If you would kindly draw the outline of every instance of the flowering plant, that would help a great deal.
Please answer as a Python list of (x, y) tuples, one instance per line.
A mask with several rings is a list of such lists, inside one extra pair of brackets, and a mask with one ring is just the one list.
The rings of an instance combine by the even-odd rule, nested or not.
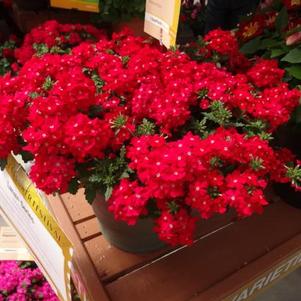
[(104, 37), (104, 32), (90, 25), (72, 24), (61, 24), (54, 20), (53, 21), (49, 21), (38, 27), (33, 29), (30, 33), (25, 36), (22, 46), (15, 51), (15, 55), (19, 63), (23, 64), (34, 55), (40, 56), (46, 54), (46, 53), (59, 54), (69, 53), (73, 47), (74, 47), (85, 41), (90, 42), (94, 42)]
[[(108, 201), (108, 208), (117, 219), (133, 225), (142, 217), (152, 217), (155, 222), (154, 230), (162, 240), (172, 245), (192, 243), (195, 226), (197, 219), (225, 213), (229, 208), (234, 208), (240, 218), (261, 212), (268, 203), (264, 195), (264, 190), (270, 181), (289, 182), (292, 178), (296, 187), (300, 184), (301, 175), (299, 166), (293, 166), (294, 155), (286, 149), (274, 149), (270, 143), (273, 132), (290, 118), (290, 114), (298, 104), (300, 93), (283, 82), (283, 72), (274, 61), (260, 60), (252, 64), (242, 72), (232, 73), (212, 62), (197, 62), (177, 50), (167, 51), (157, 44), (141, 37), (135, 37), (126, 31), (114, 35), (110, 40), (103, 37), (95, 43), (83, 42), (68, 53), (36, 55), (26, 61), (17, 76), (13, 77), (8, 74), (0, 79), (0, 100), (2, 115), (0, 131), (0, 158), (5, 159), (11, 152), (25, 154), (34, 161), (29, 175), (39, 188), (47, 193), (60, 192), (76, 192), (80, 186), (85, 187), (87, 201), (93, 202), (97, 192), (103, 193)], [(201, 51), (207, 57), (213, 54), (230, 57), (238, 53), (238, 43), (229, 32), (210, 32), (205, 38), (206, 42)]]
[(294, 87), (300, 84), (301, 76), (301, 20), (300, 16), (301, 8), (301, 0), (283, 0), (279, 1), (273, 0), (269, 0), (263, 2), (259, 11), (249, 19), (239, 24), (239, 28), (237, 35), (240, 41), (243, 45), (241, 50), (247, 54), (252, 56), (255, 54), (265, 57), (276, 58), (280, 61), (280, 66), (287, 71), (286, 80)]
[(206, 9), (206, 1), (204, 0), (182, 0), (180, 19), (182, 23), (188, 24), (196, 34), (202, 34), (204, 30), (205, 17)]
[(39, 300), (50, 301), (59, 301), (52, 289), (44, 277), (40, 270), (33, 265), (27, 262), (21, 263), (13, 261), (2, 261), (0, 264), (0, 301), (35, 301)]

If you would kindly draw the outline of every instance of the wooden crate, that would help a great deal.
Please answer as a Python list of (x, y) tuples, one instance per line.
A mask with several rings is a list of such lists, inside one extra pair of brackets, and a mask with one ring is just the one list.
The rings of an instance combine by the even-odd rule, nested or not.
[(280, 279), (301, 265), (301, 210), (295, 209), (283, 202), (276, 201), (268, 207), (263, 215), (233, 222), (231, 215), (217, 217), (201, 223), (199, 238), (193, 246), (141, 255), (126, 253), (110, 245), (100, 233), (97, 221), (90, 206), (84, 199), (82, 190), (77, 196), (67, 195), (49, 197), (50, 204), (57, 219), (75, 246), (75, 255), (74, 259), (75, 269), (74, 274), (76, 279), (82, 284), (80, 289), (87, 292), (87, 300), (96, 301), (215, 301), (223, 300), (232, 301), (248, 300)]

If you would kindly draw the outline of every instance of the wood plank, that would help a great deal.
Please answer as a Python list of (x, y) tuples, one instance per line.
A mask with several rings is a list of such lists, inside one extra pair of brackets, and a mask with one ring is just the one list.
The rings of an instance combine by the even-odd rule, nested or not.
[(197, 293), (205, 291), (213, 284), (219, 282), (251, 262), (264, 255), (281, 244), (301, 233), (301, 211), (293, 208), (284, 203), (276, 203), (268, 207), (262, 216), (255, 216), (233, 224), (223, 230), (199, 240), (195, 245), (182, 249), (153, 263), (124, 276), (107, 285), (106, 288), (113, 301), (141, 301), (164, 301), (168, 300), (177, 301), (189, 300)]
[[(164, 255), (170, 251), (170, 248), (149, 254), (133, 254), (125, 252), (111, 245), (101, 236), (85, 242), (85, 246), (102, 280), (108, 282), (123, 274), (127, 273)], [(233, 215), (231, 212), (226, 215), (216, 216), (209, 220), (200, 222), (198, 226), (199, 230), (199, 236), (203, 236), (223, 226), (232, 222)]]
[(99, 223), (96, 217), (90, 218), (92, 219), (87, 220), (75, 225), (75, 227), (79, 235), (82, 240), (86, 240), (90, 238), (95, 238), (93, 237), (101, 235), (99, 224)]
[(86, 289), (89, 301), (109, 301), (109, 299), (102, 284), (99, 279), (96, 271), (85, 248), (82, 243), (81, 239), (78, 234), (74, 227), (73, 222), (70, 215), (68, 214), (65, 202), (65, 200), (59, 196), (48, 196), (48, 199), (56, 218), (69, 239), (72, 243), (74, 248), (74, 253), (73, 260), (75, 265), (78, 270), (77, 272), (80, 276), (83, 282), (83, 285)]
[(76, 223), (94, 216), (94, 212), (93, 212), (92, 208), (86, 200), (85, 201), (84, 190), (80, 189), (76, 195), (73, 195), (68, 193), (61, 195), (61, 197), (64, 202), (66, 208), (73, 222)]
[(301, 233), (260, 258), (249, 264), (220, 282), (215, 284), (203, 293), (198, 294), (188, 301), (217, 301), (217, 295), (219, 300), (230, 301), (236, 300), (238, 295), (239, 297), (247, 288), (248, 298), (252, 299), (262, 293), (301, 265)]

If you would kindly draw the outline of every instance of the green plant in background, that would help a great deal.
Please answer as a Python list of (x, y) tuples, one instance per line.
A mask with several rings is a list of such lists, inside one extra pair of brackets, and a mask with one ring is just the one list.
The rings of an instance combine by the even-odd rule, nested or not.
[(281, 68), (286, 69), (286, 81), (293, 87), (298, 87), (301, 83), (301, 1), (285, 0), (277, 0), (273, 1), (265, 1), (268, 3), (253, 16), (247, 20), (241, 21), (237, 35), (242, 45), (242, 52), (253, 57), (256, 54), (262, 57), (267, 58), (277, 59)]
[(112, 23), (123, 21), (127, 21), (135, 17), (142, 18), (144, 17), (145, 7), (145, 0), (100, 0), (100, 17), (101, 21), (108, 22), (114, 22)]
[(12, 36), (9, 40), (0, 45), (0, 76), (2, 76), (8, 72), (11, 71), (16, 71), (17, 66), (15, 57), (14, 50), (17, 46), (16, 38)]
[[(248, 19), (241, 22), (238, 29), (237, 34), (242, 46), (241, 51), (252, 58), (256, 55), (266, 58), (277, 59), (280, 67), (286, 70), (285, 80), (292, 87), (301, 88), (301, 0), (270, 0), (253, 16)], [(291, 135), (294, 132), (298, 137), (300, 133), (301, 115), (301, 106), (299, 106), (294, 113), (289, 126)]]
[(205, 0), (182, 0), (181, 10), (180, 21), (180, 25), (186, 24), (185, 25), (189, 26), (195, 35), (203, 35), (204, 31), (205, 24), (206, 2)]

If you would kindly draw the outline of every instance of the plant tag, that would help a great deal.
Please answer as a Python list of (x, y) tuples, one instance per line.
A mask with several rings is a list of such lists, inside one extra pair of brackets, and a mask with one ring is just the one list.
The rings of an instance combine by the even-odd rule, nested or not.
[(181, 4), (181, 0), (168, 0), (164, 1), (158, 0), (147, 0), (146, 3), (145, 21), (144, 30), (146, 33), (157, 39), (164, 45), (168, 48), (176, 46), (176, 40), (178, 28), (180, 12)]

